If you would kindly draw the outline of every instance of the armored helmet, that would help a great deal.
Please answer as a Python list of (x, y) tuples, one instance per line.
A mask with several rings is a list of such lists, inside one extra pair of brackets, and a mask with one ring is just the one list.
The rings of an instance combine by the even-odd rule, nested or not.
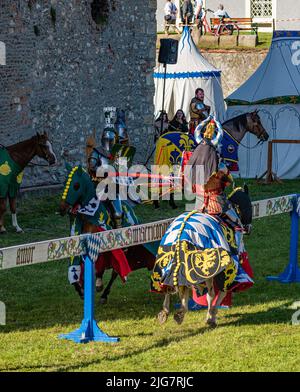
[(117, 119), (115, 123), (115, 130), (117, 135), (118, 141), (118, 143), (126, 145), (129, 145), (129, 137), (125, 120), (125, 111), (120, 109), (117, 109)]
[(215, 121), (212, 119), (207, 125), (203, 137), (211, 140), (213, 137), (215, 133), (216, 127)]
[(101, 140), (101, 144), (105, 151), (106, 150), (107, 152), (111, 152), (114, 145), (116, 144), (117, 140), (117, 136), (114, 130), (114, 129), (109, 128), (105, 128), (103, 131)]
[(115, 117), (116, 108), (112, 107), (106, 107), (103, 109), (104, 111), (105, 127), (102, 134), (101, 140), (101, 144), (104, 149), (108, 152), (111, 152), (113, 147), (117, 142), (118, 140), (113, 121)]
[[(203, 120), (196, 128), (194, 133), (194, 137), (197, 143), (200, 144), (203, 140), (203, 138), (211, 140), (210, 141), (216, 148), (221, 141), (223, 137), (223, 129), (221, 125), (216, 119), (216, 118), (210, 115), (207, 119)], [(202, 137), (203, 130), (204, 132), (203, 136)]]

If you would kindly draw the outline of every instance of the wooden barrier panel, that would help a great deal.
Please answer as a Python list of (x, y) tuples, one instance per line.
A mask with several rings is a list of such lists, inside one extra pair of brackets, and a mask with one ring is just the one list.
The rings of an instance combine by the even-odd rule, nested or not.
[(174, 218), (139, 225), (131, 226), (119, 229), (111, 230), (91, 235), (89, 234), (74, 236), (15, 246), (0, 249), (0, 270), (26, 265), (30, 265), (40, 263), (68, 258), (72, 256), (77, 256), (85, 253), (85, 241), (89, 238), (96, 239), (98, 244), (98, 253), (113, 250), (156, 241), (161, 239), (167, 228), (172, 222)]

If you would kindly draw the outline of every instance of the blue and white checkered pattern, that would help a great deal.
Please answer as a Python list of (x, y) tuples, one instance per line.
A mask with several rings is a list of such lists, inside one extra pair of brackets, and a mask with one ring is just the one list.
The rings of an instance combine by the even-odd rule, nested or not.
[(97, 260), (99, 256), (101, 248), (102, 240), (99, 235), (89, 235), (86, 240), (86, 252), (91, 260), (91, 261), (95, 263)]
[(296, 195), (294, 200), (295, 200), (294, 204), (295, 202), (294, 208), (295, 208), (298, 215), (300, 218), (300, 195)]
[[(202, 249), (217, 248), (221, 248), (230, 251), (229, 245), (224, 236), (218, 220), (209, 215), (201, 213), (195, 213), (186, 221), (184, 230), (181, 232), (180, 240), (184, 240), (189, 242)], [(161, 241), (161, 245), (172, 245), (177, 239), (179, 230), (183, 221), (189, 213), (187, 212), (182, 214), (176, 219), (172, 223), (167, 230)]]

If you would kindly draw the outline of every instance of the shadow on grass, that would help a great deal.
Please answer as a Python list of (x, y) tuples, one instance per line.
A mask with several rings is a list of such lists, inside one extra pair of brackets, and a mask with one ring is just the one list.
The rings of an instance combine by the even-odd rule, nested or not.
[[(134, 349), (124, 354), (116, 355), (110, 357), (106, 357), (105, 360), (113, 362), (126, 359), (136, 355), (139, 355), (151, 350), (165, 348), (173, 343), (178, 343), (186, 339), (212, 331), (207, 327), (203, 327), (196, 330), (190, 330), (185, 333), (181, 336), (177, 336), (165, 337), (159, 340), (154, 343), (147, 346), (142, 346), (144, 347), (138, 349)], [(58, 372), (63, 371), (74, 371), (83, 366), (79, 364), (78, 365), (64, 366), (57, 369)], [(93, 365), (100, 364), (102, 359), (93, 360), (84, 364), (85, 367)]]
[[(106, 362), (115, 362), (129, 358), (138, 355), (143, 354), (148, 351), (157, 349), (157, 348), (161, 349), (163, 347), (165, 348), (171, 344), (180, 342), (186, 339), (214, 331), (207, 327), (202, 327), (197, 329), (190, 329), (188, 330), (180, 336), (173, 332), (172, 336), (164, 337), (151, 344), (142, 347), (138, 349), (134, 349), (130, 350), (123, 354), (119, 354), (115, 355), (112, 352), (112, 356), (106, 356), (105, 359)], [(100, 358), (72, 365), (65, 365), (60, 366), (56, 364), (52, 365), (47, 365), (21, 366), (22, 370), (31, 369), (30, 370), (47, 368), (51, 369), (55, 369), (56, 372), (74, 371), (94, 365), (100, 365), (104, 358)], [(7, 371), (17, 371), (21, 369), (17, 367), (8, 368), (2, 369), (0, 367), (0, 371), (6, 370)]]
[[(289, 304), (291, 303), (287, 302), (279, 307), (269, 308), (264, 311), (251, 312), (247, 312), (243, 313), (239, 312), (222, 315), (223, 318), (230, 321), (221, 322), (219, 327), (226, 326), (232, 326), (255, 325), (255, 326), (262, 325), (266, 325), (271, 324), (273, 325), (278, 323), (282, 324), (286, 324), (291, 322), (291, 318), (295, 310), (288, 309)], [(235, 319), (231, 321), (230, 319)]]
[[(166, 348), (174, 343), (178, 343), (187, 339), (215, 331), (207, 327), (189, 327), (184, 330), (180, 329), (176, 330), (172, 329), (172, 335), (160, 338), (155, 341), (148, 339), (147, 344), (142, 347), (126, 349), (126, 353), (114, 353), (113, 351), (109, 354), (105, 356), (105, 362), (117, 362), (121, 360), (125, 360), (143, 354), (152, 350)], [(292, 311), (284, 308), (287, 303), (285, 305), (262, 311), (251, 313), (242, 313), (238, 312), (220, 316), (219, 326), (218, 329), (234, 326), (251, 325), (265, 325), (277, 323), (285, 323), (290, 320)], [(23, 365), (20, 367), (9, 367), (1, 369), (0, 371), (12, 371), (29, 370), (48, 369), (52, 371), (61, 372), (81, 370), (90, 366), (101, 365), (104, 359), (102, 357), (85, 361), (79, 363), (62, 365), (58, 364), (48, 365)], [(152, 336), (152, 333), (139, 333), (135, 335), (129, 335), (125, 334), (119, 336), (122, 338), (128, 338), (136, 336)], [(74, 345), (74, 343), (69, 343)]]

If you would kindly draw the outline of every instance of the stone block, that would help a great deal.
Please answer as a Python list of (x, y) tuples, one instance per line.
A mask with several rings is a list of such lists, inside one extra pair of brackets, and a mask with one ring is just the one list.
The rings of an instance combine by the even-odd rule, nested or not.
[(6, 47), (4, 42), (0, 41), (0, 65), (6, 65)]
[(193, 28), (191, 34), (192, 37), (194, 42), (196, 45), (197, 47), (200, 43), (200, 41), (201, 35), (200, 30), (197, 28)]
[(258, 38), (256, 34), (252, 34), (254, 35), (239, 35), (238, 40), (238, 46), (247, 47), (256, 47), (258, 42)]
[[(198, 45), (202, 47), (203, 48), (218, 47), (219, 43), (219, 38), (218, 36), (210, 35), (203, 35), (198, 38)], [(195, 35), (197, 34), (195, 33), (194, 33)], [(197, 46), (197, 43), (196, 44)]]
[(229, 48), (237, 46), (238, 42), (238, 37), (235, 35), (221, 35), (220, 38), (219, 42), (219, 46), (225, 48)]

